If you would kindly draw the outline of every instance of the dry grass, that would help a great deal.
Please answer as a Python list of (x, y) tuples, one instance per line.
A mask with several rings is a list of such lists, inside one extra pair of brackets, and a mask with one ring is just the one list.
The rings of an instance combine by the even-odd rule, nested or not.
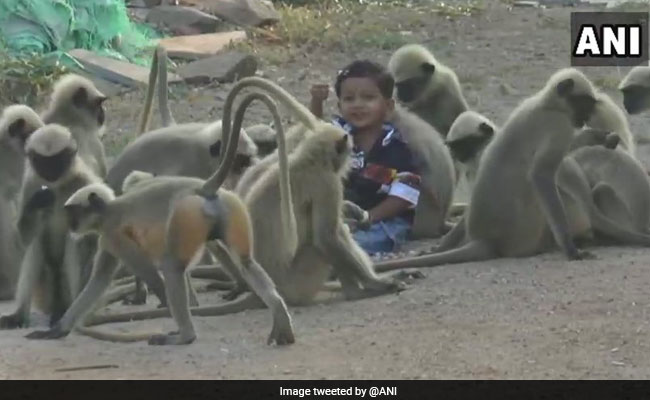
[[(462, 4), (450, 4), (443, 1), (364, 1), (318, 0), (303, 6), (293, 6), (280, 3), (276, 5), (281, 17), (280, 23), (268, 28), (250, 30), (248, 41), (233, 46), (256, 55), (263, 61), (275, 65), (289, 61), (299, 54), (315, 49), (344, 51), (360, 47), (380, 49), (392, 49), (411, 42), (411, 30), (423, 28), (428, 20), (436, 15), (449, 19), (464, 16), (475, 15), (484, 9), (482, 1), (472, 0)], [(395, 23), (393, 17), (398, 12), (400, 23)]]

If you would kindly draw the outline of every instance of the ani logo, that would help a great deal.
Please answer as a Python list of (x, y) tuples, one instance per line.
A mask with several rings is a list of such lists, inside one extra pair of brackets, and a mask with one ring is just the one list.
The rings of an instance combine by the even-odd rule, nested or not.
[(572, 12), (571, 17), (571, 66), (634, 66), (648, 63), (648, 12)]

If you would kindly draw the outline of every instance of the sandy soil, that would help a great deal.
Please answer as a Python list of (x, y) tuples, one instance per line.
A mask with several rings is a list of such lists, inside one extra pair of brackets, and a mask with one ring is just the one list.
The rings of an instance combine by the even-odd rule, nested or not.
[[(0, 335), (0, 378), (91, 379), (259, 378), (282, 379), (441, 379), (552, 379), (649, 379), (650, 362), (646, 355), (650, 349), (650, 273), (646, 270), (650, 253), (638, 248), (596, 248), (597, 260), (567, 262), (559, 252), (529, 259), (505, 259), (424, 269), (425, 277), (400, 294), (353, 302), (331, 298), (323, 304), (292, 309), (298, 342), (282, 349), (264, 344), (272, 322), (266, 309), (224, 317), (194, 318), (199, 337), (193, 345), (180, 347), (150, 347), (146, 343), (116, 344), (101, 342), (74, 334), (60, 341), (28, 341), (22, 337), (29, 329), (4, 332)], [(569, 8), (508, 10), (502, 3), (494, 1), (482, 15), (448, 20), (435, 16), (421, 28), (404, 27), (412, 32), (413, 41), (428, 44), (440, 60), (457, 70), (470, 105), (501, 124), (518, 101), (538, 89), (554, 70), (569, 64)], [(386, 63), (392, 50), (356, 49), (347, 53), (314, 51), (281, 69), (262, 66), (264, 75), (278, 81), (301, 100), (306, 102), (310, 81), (330, 81), (336, 70), (353, 58), (368, 57)], [(218, 117), (227, 86), (197, 89), (175, 87), (172, 100), (177, 121), (203, 120)], [(109, 99), (109, 142), (133, 131), (144, 93), (133, 92)], [(620, 102), (620, 97), (611, 90), (628, 69), (591, 68), (584, 70)], [(109, 329), (169, 331), (175, 327), (171, 318), (113, 326)], [(105, 364), (115, 368), (57, 373), (59, 368)], [(629, 119), (634, 132), (645, 132), (649, 119), (637, 116)], [(202, 304), (220, 302), (218, 293), (201, 294)], [(257, 113), (250, 122), (265, 121), (266, 115)], [(12, 304), (2, 303), (0, 313), (9, 312)], [(44, 321), (36, 317), (32, 327), (42, 327)], [(327, 109), (334, 111), (334, 98), (330, 98)], [(364, 14), (364, 21), (380, 17)], [(398, 12), (389, 20), (400, 21)], [(641, 148), (642, 157), (647, 157), (647, 149)]]

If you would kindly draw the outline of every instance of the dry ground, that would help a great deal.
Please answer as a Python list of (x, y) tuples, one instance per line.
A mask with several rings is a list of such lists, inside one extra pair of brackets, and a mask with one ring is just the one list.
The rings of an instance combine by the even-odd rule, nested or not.
[[(271, 319), (266, 310), (212, 318), (195, 318), (199, 338), (193, 345), (180, 347), (151, 347), (144, 343), (123, 345), (101, 342), (73, 334), (61, 341), (28, 341), (22, 336), (30, 330), (4, 331), (0, 336), (0, 378), (93, 379), (257, 378), (286, 379), (378, 379), (405, 378), (438, 379), (595, 378), (650, 379), (650, 324), (650, 292), (649, 251), (636, 248), (596, 248), (597, 260), (568, 262), (558, 253), (526, 259), (508, 259), (439, 267), (424, 271), (427, 276), (403, 293), (355, 302), (329, 301), (325, 304), (292, 309), (298, 342), (282, 349), (265, 345)], [(441, 61), (457, 70), (470, 105), (501, 124), (518, 101), (538, 89), (554, 70), (569, 64), (569, 8), (509, 10), (501, 1), (485, 2), (487, 8), (478, 15), (447, 18), (435, 15), (417, 20), (421, 24), (413, 27), (413, 10), (376, 11), (351, 16), (352, 23), (394, 25), (411, 41), (427, 44)], [(324, 49), (316, 46), (281, 67), (265, 63), (260, 70), (306, 102), (310, 82), (331, 81), (337, 69), (353, 58), (368, 57), (385, 63), (395, 46), (363, 48), (353, 46)], [(175, 87), (172, 102), (177, 121), (207, 120), (219, 116), (227, 86), (197, 89)], [(133, 130), (144, 93), (132, 92), (110, 99), (108, 147), (118, 145)], [(615, 86), (628, 69), (592, 68), (585, 70), (599, 86), (616, 95)], [(110, 329), (171, 331), (174, 321), (163, 319), (141, 323), (113, 325)], [(112, 363), (116, 368), (75, 372), (55, 372), (58, 368)], [(634, 132), (645, 132), (649, 119), (635, 116), (630, 119)], [(221, 301), (215, 292), (200, 295), (203, 303)], [(255, 112), (250, 122), (264, 121), (267, 115)], [(335, 112), (335, 99), (329, 98), (328, 109)], [(0, 304), (0, 312), (10, 311), (11, 304)]]

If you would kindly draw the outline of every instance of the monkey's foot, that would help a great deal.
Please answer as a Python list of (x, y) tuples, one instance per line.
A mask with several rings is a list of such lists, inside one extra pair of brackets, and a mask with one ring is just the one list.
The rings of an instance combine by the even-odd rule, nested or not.
[(67, 336), (69, 332), (62, 329), (58, 327), (54, 327), (50, 329), (43, 331), (34, 331), (26, 335), (25, 334), (25, 338), (30, 339), (40, 340), (57, 339)]
[(397, 272), (392, 276), (392, 277), (399, 280), (407, 280), (424, 279), (425, 275), (420, 271), (416, 270), (402, 270)]
[(142, 305), (146, 304), (147, 296), (147, 291), (145, 290), (138, 291), (136, 290), (135, 292), (125, 297), (122, 303), (122, 304), (127, 305)]
[(0, 317), (0, 330), (13, 329), (27, 327), (29, 321), (25, 317), (19, 314), (12, 314)]
[(223, 299), (229, 301), (235, 300), (241, 294), (245, 292), (245, 291), (240, 285), (236, 285), (234, 288), (228, 291), (223, 295), (222, 296)]
[(289, 315), (285, 312), (283, 312), (275, 318), (274, 318), (272, 330), (267, 340), (267, 344), (270, 345), (275, 342), (278, 346), (292, 344), (295, 342), (294, 334)]
[(593, 253), (588, 251), (580, 250), (575, 252), (576, 253), (569, 256), (569, 260), (573, 261), (580, 260), (593, 260), (597, 259), (597, 256)]
[(177, 333), (172, 333), (168, 334), (159, 334), (151, 336), (148, 342), (149, 345), (179, 345), (190, 344), (195, 341), (196, 335), (192, 334), (192, 335), (188, 337), (184, 337)]

